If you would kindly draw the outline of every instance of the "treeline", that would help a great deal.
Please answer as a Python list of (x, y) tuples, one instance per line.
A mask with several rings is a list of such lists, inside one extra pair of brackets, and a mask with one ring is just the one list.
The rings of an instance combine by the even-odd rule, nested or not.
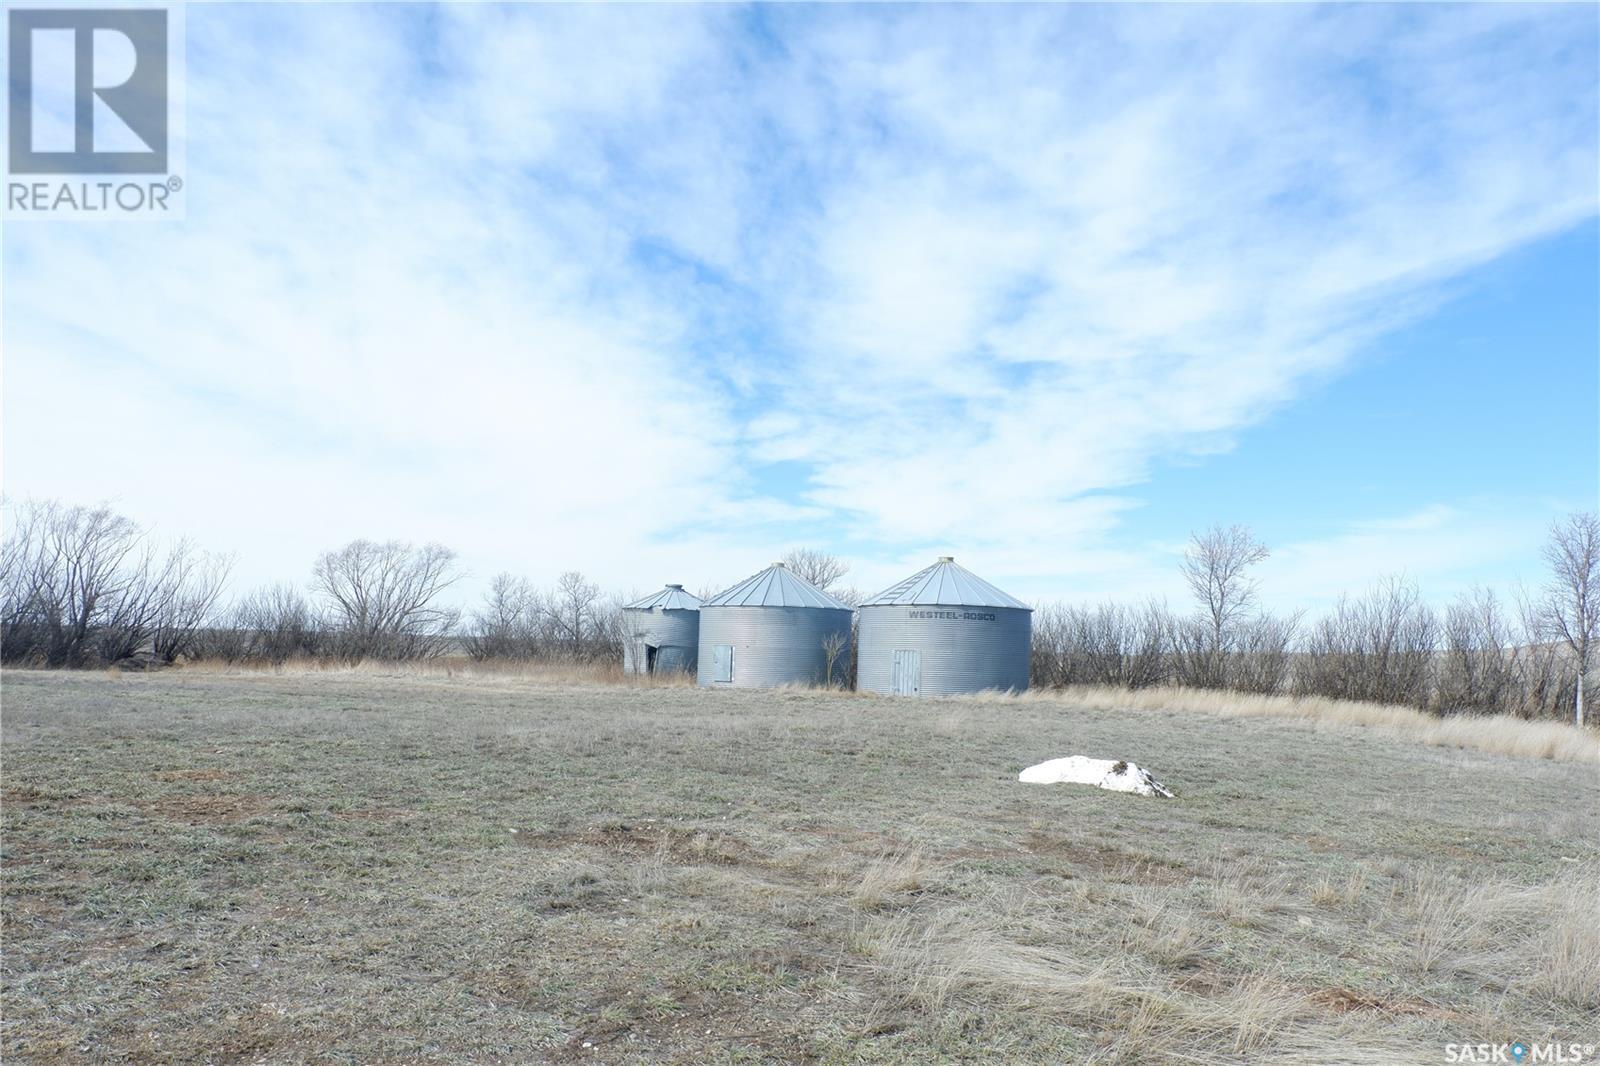
[(1326, 616), (1304, 625), (1300, 617), (1255, 616), (1229, 627), (1219, 643), (1196, 618), (1177, 615), (1163, 602), (1138, 605), (1044, 606), (1034, 614), (1033, 683), (1044, 688), (1088, 684), (1134, 688), (1175, 685), (1263, 694), (1284, 694), (1403, 704), (1443, 714), (1492, 713), (1531, 718), (1567, 718), (1573, 716), (1578, 674), (1576, 655), (1520, 610), (1512, 612), (1489, 590), (1472, 590), (1439, 613), (1423, 601), (1414, 583), (1389, 578), (1362, 595), (1342, 598)]
[(472, 614), (464, 632), (463, 651), (477, 661), (498, 659), (547, 662), (620, 662), (623, 652), (622, 601), (619, 597), (603, 595), (599, 587), (577, 572), (566, 572), (552, 589), (540, 589), (527, 579), (504, 573), (493, 579), (480, 609)]
[(166, 663), (194, 654), (201, 629), (212, 616), (232, 561), (202, 552), (185, 540), (160, 546), (132, 521), (105, 508), (68, 507), (51, 501), (6, 508), (6, 531), (0, 554), (0, 661), (59, 667), (80, 667), (117, 662), (143, 652)]
[(317, 557), (307, 585), (277, 584), (248, 592), (228, 603), (222, 599), (233, 560), (201, 551), (185, 539), (163, 547), (150, 532), (108, 508), (30, 501), (5, 507), (6, 526), (0, 565), (0, 663), (65, 668), (203, 660), (232, 664), (280, 665), (292, 661), (417, 661), (459, 653), (482, 659), (594, 661), (621, 660), (621, 603), (575, 572), (564, 575), (553, 589), (543, 590), (508, 574), (495, 579), (481, 608), (467, 616), (441, 599), (462, 577), (454, 552), (442, 545), (358, 540)]
[(1038, 686), (1096, 684), (1138, 688), (1169, 684), (1267, 694), (1287, 694), (1407, 705), (1441, 714), (1474, 713), (1584, 720), (1583, 685), (1600, 627), (1600, 518), (1579, 512), (1555, 524), (1542, 553), (1549, 573), (1541, 589), (1520, 594), (1512, 611), (1489, 589), (1473, 588), (1440, 612), (1429, 606), (1414, 583), (1398, 577), (1386, 579), (1359, 596), (1342, 596), (1327, 614), (1308, 624), (1301, 613), (1283, 617), (1258, 609), (1260, 587), (1251, 572), (1269, 553), (1243, 526), (1217, 527), (1193, 536), (1180, 565), (1195, 604), (1189, 615), (1175, 614), (1164, 602), (1086, 607), (1046, 606), (1035, 614), (1032, 676)]
[(354, 664), (368, 658), (402, 660), (434, 657), (451, 649), (461, 612), (438, 604), (439, 595), (459, 578), (453, 552), (441, 546), (358, 541), (318, 557), (306, 591), (287, 584), (259, 590), (225, 606), (221, 599), (233, 563), (229, 557), (203, 552), (185, 539), (163, 546), (150, 532), (108, 508), (30, 501), (5, 507), (6, 530), (0, 556), (0, 662), (66, 668), (199, 659), (280, 664), (291, 659), (326, 658)]
[[(163, 545), (133, 521), (108, 509), (30, 502), (5, 507), (6, 528), (0, 565), (0, 662), (70, 668), (197, 658), (235, 664), (282, 664), (293, 660), (408, 661), (458, 654), (481, 661), (620, 662), (625, 635), (621, 600), (574, 571), (547, 589), (509, 573), (496, 576), (477, 609), (465, 613), (441, 601), (462, 576), (454, 552), (441, 545), (359, 540), (318, 556), (306, 585), (277, 584), (222, 602), (232, 559), (203, 552), (185, 539)], [(1089, 606), (1043, 605), (1034, 614), (1032, 676), (1037, 687), (1095, 684), (1141, 688), (1167, 684), (1404, 704), (1444, 714), (1483, 713), (1582, 719), (1583, 682), (1600, 626), (1600, 518), (1580, 512), (1554, 525), (1543, 555), (1549, 570), (1545, 584), (1507, 604), (1489, 590), (1475, 588), (1442, 610), (1431, 608), (1411, 581), (1389, 578), (1313, 620), (1263, 611), (1253, 570), (1269, 553), (1243, 526), (1215, 527), (1193, 537), (1180, 565), (1195, 604), (1186, 614), (1159, 602)], [(860, 596), (840, 583), (849, 566), (827, 553), (798, 549), (785, 558), (793, 571), (850, 603)]]

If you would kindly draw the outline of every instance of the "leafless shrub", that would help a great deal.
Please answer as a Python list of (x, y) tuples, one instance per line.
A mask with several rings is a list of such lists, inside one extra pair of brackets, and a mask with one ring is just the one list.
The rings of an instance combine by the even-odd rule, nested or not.
[(257, 590), (238, 602), (213, 625), (200, 632), (196, 640), (196, 658), (232, 664), (261, 663), (280, 666), (289, 661), (316, 658), (329, 650), (325, 626), (306, 598), (290, 584), (279, 584)]
[(1436, 704), (1441, 712), (1504, 713), (1517, 703), (1519, 652), (1516, 639), (1492, 590), (1475, 588), (1463, 594), (1445, 612), (1442, 630), (1443, 649), (1438, 665)]
[(377, 542), (358, 540), (321, 556), (313, 568), (312, 590), (326, 601), (332, 652), (351, 664), (370, 658), (399, 661), (434, 657), (444, 651), (460, 612), (437, 604), (438, 596), (459, 579), (454, 552), (437, 543), (416, 547), (402, 541)]
[(1167, 653), (1172, 638), (1173, 622), (1164, 604), (1151, 600), (1140, 608), (1104, 603), (1085, 616), (1082, 629), (1084, 665), (1090, 682), (1136, 689), (1157, 685), (1165, 678)]
[(1235, 646), (1228, 659), (1227, 672), (1227, 686), (1235, 690), (1268, 695), (1283, 691), (1287, 683), (1293, 656), (1293, 648), (1300, 624), (1300, 614), (1282, 617), (1264, 613), (1238, 623)]
[(1332, 612), (1313, 626), (1295, 674), (1295, 689), (1298, 694), (1424, 707), (1431, 705), (1431, 671), (1438, 631), (1436, 617), (1422, 600), (1415, 585), (1401, 578), (1388, 578), (1359, 599), (1341, 598)]
[(1227, 687), (1227, 650), (1217, 644), (1209, 619), (1198, 616), (1175, 621), (1174, 625), (1170, 663), (1171, 674), (1177, 684), (1193, 688), (1223, 689)]
[(1110, 603), (1090, 607), (1047, 605), (1034, 612), (1033, 682), (1049, 688), (1073, 684), (1103, 684), (1137, 689), (1162, 683), (1166, 676), (1174, 623), (1164, 604), (1153, 600), (1139, 608)]
[(4, 525), (4, 537), (0, 541), (0, 658), (7, 662), (22, 662), (42, 655), (45, 641), (43, 587), (48, 570), (46, 526), (50, 516), (49, 506), (31, 502), (18, 505), (7, 504), (0, 512)]
[(843, 687), (843, 668), (847, 663), (851, 639), (849, 635), (842, 633), (833, 633), (824, 638), (821, 645), (825, 661), (824, 686), (828, 688)]
[(616, 595), (608, 595), (599, 601), (593, 610), (593, 624), (589, 640), (584, 652), (587, 661), (615, 662), (620, 660), (626, 628), (624, 606), (626, 600)]
[(1067, 683), (1058, 672), (1063, 641), (1060, 636), (1062, 607), (1054, 603), (1036, 608), (1031, 621), (1030, 674), (1030, 686), (1034, 689), (1060, 687)]

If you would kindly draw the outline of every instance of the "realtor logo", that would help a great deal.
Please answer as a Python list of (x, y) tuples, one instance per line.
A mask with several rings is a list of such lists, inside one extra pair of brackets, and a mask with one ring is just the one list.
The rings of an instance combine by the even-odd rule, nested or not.
[[(14, 174), (147, 174), (167, 172), (167, 11), (156, 9), (103, 10), (12, 9), (9, 13), (10, 170)], [(65, 150), (49, 144), (51, 131), (35, 129), (35, 96), (71, 102), (73, 144)], [(144, 146), (142, 150), (105, 150), (97, 147), (127, 140), (101, 128), (118, 123)], [(42, 54), (68, 63), (51, 62), (36, 71), (33, 57)]]
[[(172, 172), (181, 155), (181, 139), (175, 148), (173, 92), (181, 73), (181, 7), (131, 5), (114, 8), (76, 6), (8, 7), (6, 21), (8, 182), (5, 217), (181, 217), (181, 178)], [(105, 180), (78, 180), (95, 175)]]

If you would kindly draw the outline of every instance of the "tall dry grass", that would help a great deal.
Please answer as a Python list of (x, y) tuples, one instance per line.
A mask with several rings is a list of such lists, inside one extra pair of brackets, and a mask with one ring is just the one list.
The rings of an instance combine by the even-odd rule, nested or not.
[[(1533, 721), (1504, 716), (1436, 716), (1405, 706), (1337, 700), (1323, 697), (1258, 695), (1222, 690), (1163, 687), (1133, 690), (1108, 686), (1075, 686), (1061, 689), (1036, 689), (1020, 694), (989, 692), (952, 699), (987, 701), (1016, 699), (1089, 709), (1171, 713), (1190, 712), (1232, 717), (1268, 717), (1298, 720), (1320, 729), (1370, 728), (1401, 740), (1508, 756), (1600, 765), (1600, 732), (1553, 721)], [(373, 676), (524, 681), (553, 685), (617, 685), (633, 687), (694, 687), (694, 674), (625, 675), (619, 662), (568, 663), (503, 660), (476, 661), (462, 656), (405, 663), (365, 662), (352, 666), (321, 659), (292, 660), (282, 665), (223, 665), (204, 661), (183, 665), (183, 671), (219, 675), (300, 674), (349, 674)], [(892, 698), (834, 688), (793, 684), (780, 687), (783, 692), (870, 699)], [(941, 721), (941, 730), (957, 720), (955, 711)]]
[(1424, 973), (1440, 970), (1496, 972), (1503, 981), (1522, 984), (1535, 992), (1600, 1014), (1600, 926), (1594, 919), (1600, 912), (1600, 869), (1592, 863), (1575, 863), (1542, 883), (1528, 885), (1499, 880), (1470, 879), (1439, 868), (1424, 867), (1395, 884), (1389, 905), (1390, 914), (1411, 924), (1406, 957), (1395, 961)]
[(1226, 691), (1167, 688), (1133, 690), (1105, 687), (1082, 687), (1057, 690), (1035, 690), (1013, 698), (1059, 703), (1065, 706), (1143, 712), (1195, 712), (1230, 717), (1275, 717), (1302, 721), (1320, 728), (1371, 728), (1397, 738), (1435, 746), (1475, 750), (1494, 754), (1577, 763), (1600, 764), (1600, 733), (1559, 722), (1526, 720), (1504, 716), (1467, 716), (1437, 717), (1409, 707), (1308, 697), (1252, 695)]
[(445, 657), (405, 662), (365, 661), (352, 665), (321, 658), (291, 659), (282, 664), (259, 663), (225, 664), (205, 660), (181, 665), (182, 672), (213, 676), (306, 675), (330, 675), (440, 679), (475, 679), (524, 681), (559, 686), (693, 687), (696, 683), (695, 675), (682, 672), (648, 675), (625, 675), (620, 662), (547, 662), (516, 660), (475, 660), (465, 657)]
[[(1347, 1035), (1338, 1021), (1316, 1008), (1307, 989), (1275, 972), (1233, 973), (1194, 968), (1190, 952), (1178, 966), (1152, 958), (1151, 948), (1176, 936), (1188, 942), (1197, 938), (1201, 915), (1179, 911), (1147, 928), (1133, 915), (1121, 930), (1095, 931), (1059, 912), (1045, 893), (1022, 890), (1000, 893), (980, 904), (950, 905), (930, 915), (908, 912), (877, 922), (857, 935), (859, 947), (879, 967), (897, 1007), (933, 1017), (992, 1010), (995, 1005), (1050, 1017), (1090, 1034), (1094, 1046), (1081, 1051), (1082, 1062), (1179, 1061), (1212, 1062), (1266, 1054), (1280, 1062), (1326, 1062)], [(1368, 1054), (1392, 1054), (1399, 1049), (1367, 1045)]]
[[(987, 898), (905, 910), (867, 922), (856, 932), (856, 947), (882, 971), (896, 1007), (936, 1018), (995, 1007), (1042, 1013), (1092, 1034), (1098, 1048), (1082, 1061), (1230, 1061), (1235, 1057), (1299, 1063), (1411, 1061), (1403, 1035), (1392, 1045), (1372, 1020), (1442, 1011), (1413, 997), (1370, 994), (1360, 1013), (1329, 1012), (1325, 981), (1262, 959), (1245, 968), (1228, 951), (1241, 924), (1265, 935), (1284, 929), (1320, 928), (1322, 936), (1346, 936), (1375, 922), (1389, 938), (1384, 967), (1393, 974), (1447, 976), (1476, 982), (1490, 976), (1519, 993), (1554, 999), (1585, 1011), (1600, 1011), (1600, 928), (1592, 921), (1600, 902), (1600, 868), (1577, 863), (1538, 885), (1475, 877), (1432, 865), (1405, 872), (1391, 885), (1390, 898), (1364, 901), (1365, 884), (1350, 883), (1329, 893), (1328, 905), (1341, 909), (1343, 921), (1305, 918), (1303, 886), (1249, 863), (1212, 874), (1212, 893), (1102, 880), (1049, 889), (1002, 890)], [(1092, 900), (1115, 905), (1120, 922), (1088, 924), (1078, 917)], [(1451, 1015), (1468, 1028), (1500, 1023), (1490, 1007), (1481, 1013)], [(1353, 940), (1340, 950), (1359, 955), (1364, 949)]]

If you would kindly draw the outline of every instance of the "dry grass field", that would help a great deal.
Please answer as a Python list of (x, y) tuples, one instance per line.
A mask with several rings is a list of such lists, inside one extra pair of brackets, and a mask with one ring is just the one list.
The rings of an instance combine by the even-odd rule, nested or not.
[[(1592, 739), (1567, 730), (1528, 750), (1495, 735), (1436, 736), (1374, 712), (1292, 710), (1169, 692), (1133, 700), (1108, 693), (907, 701), (815, 692), (733, 693), (488, 676), (315, 672), (236, 674), (174, 671), (148, 676), (8, 672), (3, 679), (4, 1061), (337, 1062), (1166, 1062), (1443, 1063), (1448, 1042), (1600, 1041), (1600, 786)], [(1172, 801), (1015, 781), (1023, 765), (1068, 753), (1131, 759), (1178, 793)]]

